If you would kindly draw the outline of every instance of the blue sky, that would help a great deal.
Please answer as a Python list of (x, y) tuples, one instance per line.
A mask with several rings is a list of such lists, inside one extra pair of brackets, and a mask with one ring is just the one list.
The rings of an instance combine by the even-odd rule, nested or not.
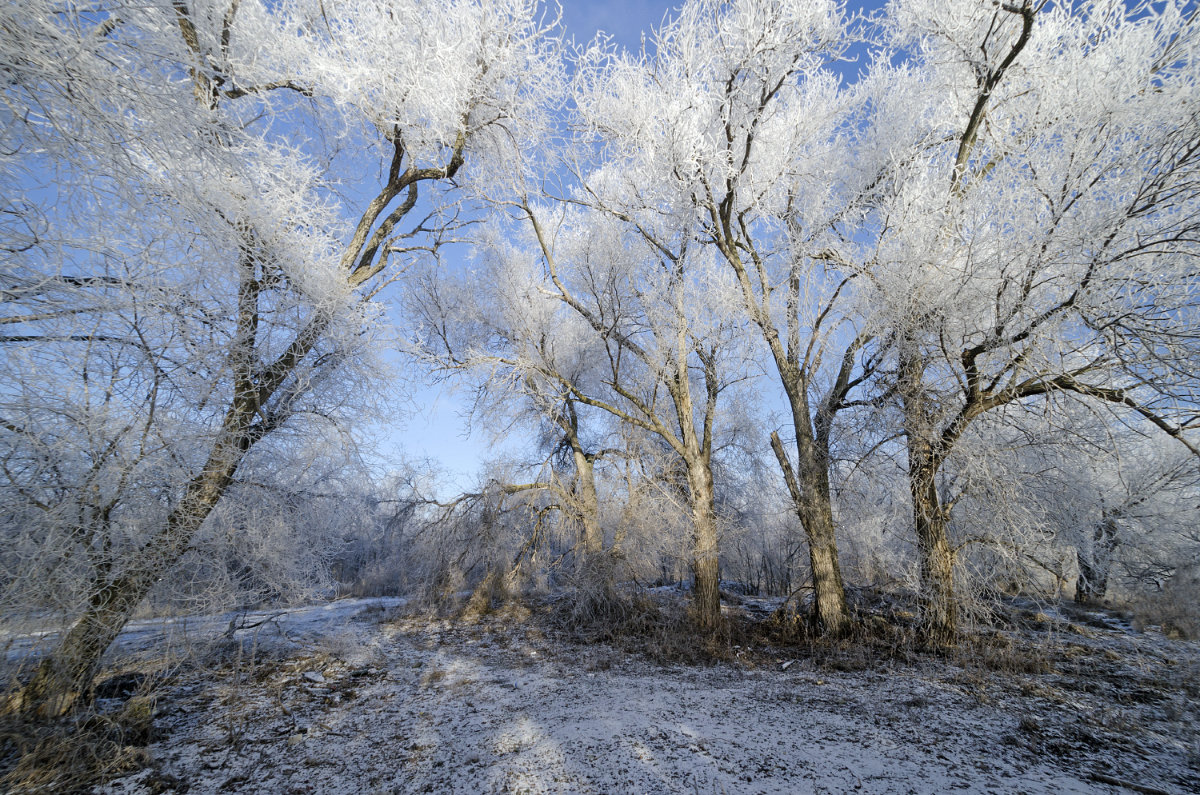
[[(599, 29), (613, 36), (617, 43), (628, 48), (635, 49), (640, 45), (642, 31), (649, 32), (660, 25), (665, 15), (677, 8), (683, 1), (669, 2), (657, 0), (561, 0), (564, 26), (569, 36), (573, 35), (577, 41), (585, 42), (591, 39)], [(886, 0), (847, 0), (847, 8), (851, 10), (876, 9), (884, 5)]]
[(568, 34), (581, 43), (592, 39), (598, 30), (612, 35), (618, 44), (631, 49), (637, 49), (640, 44), (642, 30), (648, 32), (663, 21), (664, 15), (680, 4), (650, 0), (612, 0), (608, 2), (592, 0), (562, 0), (564, 26)]

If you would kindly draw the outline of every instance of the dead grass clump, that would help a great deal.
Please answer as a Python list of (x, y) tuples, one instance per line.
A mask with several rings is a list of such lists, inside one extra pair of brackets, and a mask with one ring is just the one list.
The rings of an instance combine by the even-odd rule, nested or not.
[(1200, 640), (1200, 603), (1197, 602), (1196, 593), (1200, 593), (1200, 587), (1191, 593), (1189, 598), (1182, 598), (1179, 587), (1156, 593), (1144, 594), (1136, 598), (1130, 606), (1134, 617), (1134, 625), (1140, 628), (1148, 626), (1159, 626), (1168, 638), (1180, 640)]
[(0, 791), (38, 793), (81, 793), (117, 776), (144, 768), (152, 761), (145, 747), (156, 738), (154, 727), (155, 700), (142, 677), (134, 694), (127, 693), (128, 677), (115, 677), (97, 686), (103, 700), (126, 699), (116, 708), (102, 712), (95, 706), (57, 721), (41, 721), (13, 714), (0, 718)]
[(847, 592), (851, 619), (846, 629), (838, 635), (828, 635), (819, 630), (812, 607), (792, 608), (786, 605), (763, 618), (747, 615), (737, 624), (736, 643), (755, 648), (787, 650), (790, 655), (811, 660), (817, 667), (839, 671), (863, 671), (896, 662), (909, 662), (922, 650), (916, 616), (901, 596), (863, 588), (849, 588)]
[(644, 634), (656, 628), (662, 622), (656, 605), (646, 598), (622, 592), (610, 585), (576, 589), (559, 602), (556, 618), (561, 626), (575, 636), (592, 641), (610, 640), (618, 636)]
[(508, 578), (496, 571), (491, 571), (480, 581), (458, 613), (457, 618), (465, 620), (478, 619), (492, 614), (511, 600), (513, 596), (509, 587)]
[(655, 604), (644, 596), (623, 591), (610, 584), (584, 580), (551, 603), (551, 623), (575, 639), (587, 642), (605, 642), (621, 636), (642, 634), (654, 628), (660, 621)]
[(643, 634), (627, 636), (621, 645), (659, 663), (696, 665), (733, 660), (733, 623), (723, 617), (715, 627), (698, 626), (689, 608), (677, 604), (657, 605), (650, 601), (651, 616), (656, 616), (658, 621), (648, 622), (648, 631)]
[(810, 617), (802, 614), (786, 614), (777, 612), (764, 620), (747, 624), (745, 628), (744, 642), (754, 646), (766, 646), (776, 649), (787, 649), (789, 654), (810, 660), (816, 667), (830, 671), (851, 672), (870, 670), (896, 662), (909, 662), (919, 649), (916, 633), (908, 626), (893, 624), (880, 615), (855, 616), (846, 631), (836, 636), (817, 633)]
[(867, 662), (862, 669), (876, 667), (890, 662), (908, 663), (929, 649), (912, 614), (908, 613), (897, 615), (893, 612), (867, 613), (856, 611), (849, 629), (839, 638), (823, 638), (824, 643), (842, 656), (865, 657)]
[(515, 588), (512, 577), (493, 570), (485, 576), (470, 594), (466, 601), (450, 607), (450, 617), (455, 620), (467, 623), (474, 623), (486, 618), (501, 618), (515, 622), (521, 622), (529, 618), (531, 614), (521, 593)]
[(784, 607), (776, 610), (763, 619), (755, 620), (747, 616), (736, 623), (742, 637), (737, 638), (739, 642), (750, 644), (767, 644), (787, 647), (807, 644), (815, 638), (809, 616), (804, 613)]
[(393, 609), (380, 625), (399, 625), (408, 622), (432, 622), (448, 619), (460, 610), (464, 602), (451, 596), (436, 595), (427, 589), (419, 592), (402, 604)]
[(703, 664), (732, 658), (732, 632), (730, 623), (724, 620), (715, 628), (699, 628), (683, 600), (672, 599), (660, 604), (647, 594), (588, 578), (581, 578), (570, 592), (551, 604), (550, 618), (551, 624), (576, 641), (587, 643), (610, 643), (624, 651), (664, 664)]
[(964, 637), (955, 654), (962, 667), (1007, 674), (1028, 674), (1037, 675), (1054, 673), (1055, 667), (1047, 650), (1037, 645), (1018, 643), (1009, 637), (997, 634), (988, 635), (975, 634)]

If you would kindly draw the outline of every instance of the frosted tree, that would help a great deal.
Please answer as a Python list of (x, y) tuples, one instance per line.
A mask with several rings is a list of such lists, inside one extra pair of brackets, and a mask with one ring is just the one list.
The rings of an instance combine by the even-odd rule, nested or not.
[[(470, 288), (481, 298), (463, 306), (482, 306), (487, 327), (500, 333), (483, 334), (486, 343), (469, 352), (461, 343), (442, 344), (445, 349), (461, 348), (461, 360), (497, 368), (495, 373), (550, 409), (548, 417), (568, 406), (577, 413), (582, 407), (660, 440), (679, 462), (687, 483), (687, 504), (693, 529), (692, 550), (696, 616), (702, 626), (714, 627), (719, 621), (719, 533), (711, 462), (718, 428), (717, 400), (736, 377), (731, 362), (739, 362), (737, 339), (727, 319), (709, 300), (720, 277), (710, 257), (689, 248), (692, 236), (675, 218), (666, 218), (653, 230), (635, 231), (609, 214), (555, 200), (536, 203), (527, 196), (508, 202), (518, 222), (507, 231), (519, 242), (501, 242), (487, 251), (488, 270), (472, 275)], [(456, 315), (469, 322), (481, 310), (450, 311), (455, 302), (447, 299), (438, 316)]]
[(1200, 250), (1200, 94), (1196, 90), (1197, 25), (1182, 3), (1140, 4), (1113, 2), (1070, 4), (965, 2), (951, 5), (913, 0), (888, 5), (886, 52), (863, 82), (874, 92), (874, 133), (862, 142), (856, 162), (878, 174), (875, 209), (838, 250), (867, 276), (876, 332), (888, 339), (894, 353), (894, 391), (905, 436), (913, 514), (920, 557), (926, 631), (932, 640), (950, 640), (956, 629), (953, 546), (946, 530), (956, 495), (942, 477), (944, 464), (980, 416), (1066, 393), (1123, 407), (1194, 451), (1196, 337), (1196, 258)]
[(1043, 476), (1033, 498), (1057, 532), (1057, 540), (1069, 550), (1076, 569), (1074, 601), (1088, 603), (1103, 601), (1111, 584), (1125, 585), (1126, 591), (1144, 589), (1155, 591), (1196, 559), (1195, 515), (1200, 495), (1200, 462), (1187, 449), (1140, 423), (1127, 425), (1108, 421), (1094, 413), (1078, 412), (1064, 434), (1071, 435), (1041, 455)]
[[(449, 200), (421, 195), (421, 186), (449, 186), (469, 175), (500, 177), (505, 152), (535, 136), (544, 107), (539, 94), (558, 75), (552, 50), (533, 3), (522, 0), (444, 2), (106, 2), (84, 8), (27, 0), (0, 10), (0, 68), (4, 68), (3, 340), (7, 358), (38, 377), (10, 382), (3, 391), (6, 456), (30, 465), (7, 471), (6, 512), (41, 513), (45, 524), (91, 548), (111, 542), (43, 499), (41, 473), (59, 464), (67, 435), (104, 435), (85, 466), (104, 468), (107, 498), (92, 503), (119, 532), (138, 531), (109, 550), (73, 625), (12, 706), (45, 714), (60, 714), (87, 688), (102, 654), (154, 583), (170, 572), (263, 438), (317, 417), (339, 415), (359, 401), (355, 369), (364, 374), (379, 313), (373, 299), (399, 265), (436, 251), (454, 218)], [(344, 198), (342, 179), (365, 163), (379, 163), (379, 186), (359, 201)], [(68, 412), (49, 411), (51, 388), (68, 397)], [(75, 490), (88, 481), (64, 474), (60, 489)], [(62, 432), (42, 433), (46, 421)]]
[(599, 350), (586, 344), (586, 335), (537, 290), (539, 275), (530, 269), (527, 257), (493, 227), (477, 236), (477, 251), (471, 268), (453, 272), (435, 267), (414, 271), (406, 281), (406, 310), (415, 338), (410, 353), (440, 377), (471, 385), (474, 417), (509, 431), (514, 427), (534, 431), (544, 458), (534, 481), (499, 484), (509, 492), (543, 490), (580, 526), (580, 557), (588, 566), (602, 566), (604, 537), (596, 477), (597, 462), (618, 451), (605, 444), (609, 434), (605, 422), (573, 397), (568, 384), (586, 386), (594, 382)]
[(595, 46), (582, 62), (576, 103), (589, 141), (604, 152), (606, 166), (594, 176), (584, 175), (585, 201), (638, 230), (652, 229), (660, 215), (686, 218), (694, 235), (691, 245), (710, 249), (729, 272), (719, 310), (750, 325), (770, 355), (764, 364), (780, 383), (788, 409), (795, 465), (777, 434), (771, 442), (808, 543), (818, 625), (834, 634), (846, 628), (849, 619), (840, 569), (830, 490), (830, 454), (835, 417), (873, 368), (871, 336), (855, 328), (854, 270), (829, 255), (830, 230), (862, 215), (865, 194), (851, 143), (864, 116), (864, 93), (843, 89), (832, 67), (853, 41), (841, 4), (833, 2), (699, 2), (687, 3), (656, 35), (654, 54), (616, 55)]
[(546, 291), (584, 322), (604, 349), (602, 385), (610, 395), (576, 394), (580, 401), (604, 410), (670, 448), (683, 472), (692, 527), (691, 562), (694, 583), (693, 604), (698, 625), (712, 629), (719, 623), (720, 534), (713, 471), (714, 454), (723, 425), (717, 406), (722, 394), (745, 377), (746, 358), (737, 324), (730, 321), (719, 299), (730, 290), (728, 281), (707, 249), (693, 246), (695, 232), (683, 219), (666, 215), (654, 224), (632, 224), (593, 208), (559, 217), (562, 225), (549, 226), (533, 206), (524, 207), (539, 244), (548, 283)]

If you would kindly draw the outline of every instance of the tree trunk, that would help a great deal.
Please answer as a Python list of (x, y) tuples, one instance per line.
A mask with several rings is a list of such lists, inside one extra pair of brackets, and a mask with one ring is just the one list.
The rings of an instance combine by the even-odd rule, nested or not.
[(1096, 603), (1102, 600), (1107, 588), (1107, 572), (1096, 566), (1095, 562), (1087, 559), (1082, 551), (1077, 551), (1079, 573), (1077, 578), (1074, 602), (1081, 604), (1089, 604)]
[(715, 629), (720, 623), (719, 566), (719, 551), (713, 480), (711, 470), (706, 461), (688, 461), (688, 477), (693, 513), (693, 557), (692, 566), (694, 582), (693, 603), (694, 617), (699, 627), (706, 629)]
[(53, 654), (43, 660), (31, 681), (10, 702), (9, 707), (25, 714), (41, 718), (53, 718), (65, 714), (90, 687), (102, 657), (154, 584), (177, 563), (189, 546), (193, 537), (226, 490), (249, 445), (245, 432), (237, 434), (226, 430), (216, 444), (203, 470), (189, 482), (183, 498), (168, 516), (163, 529), (146, 544), (123, 571), (94, 594), (85, 613), (70, 629)]
[(816, 625), (825, 632), (834, 635), (844, 632), (849, 626), (849, 617), (838, 555), (831, 505), (827, 466), (825, 462), (811, 460), (816, 457), (811, 439), (804, 438), (804, 429), (797, 420), (797, 451), (800, 458), (799, 479), (792, 469), (778, 434), (772, 433), (771, 442), (789, 490), (793, 505), (807, 538), (814, 589), (814, 606)]
[(1104, 598), (1112, 562), (1112, 554), (1118, 543), (1118, 534), (1119, 528), (1115, 517), (1107, 510), (1103, 512), (1101, 521), (1094, 526), (1090, 553), (1084, 548), (1077, 548), (1077, 558), (1079, 573), (1076, 584), (1075, 601), (1082, 604), (1099, 602)]
[(933, 440), (939, 438), (930, 410), (924, 386), (925, 360), (914, 340), (903, 340), (899, 359), (899, 382), (908, 457), (910, 489), (920, 565), (922, 629), (926, 642), (935, 645), (953, 644), (957, 633), (957, 613), (953, 579), (954, 557), (947, 535), (948, 512), (941, 503), (936, 486), (936, 478), (941, 462), (941, 455)]
[(825, 633), (836, 636), (846, 631), (849, 625), (849, 616), (838, 556), (833, 522), (829, 502), (819, 503), (811, 506), (806, 505), (800, 514), (800, 519), (807, 531), (813, 580), (817, 624)]
[(910, 488), (912, 493), (914, 520), (920, 559), (922, 630), (927, 642), (934, 645), (948, 645), (954, 642), (957, 632), (957, 613), (953, 579), (954, 553), (948, 541), (946, 511), (940, 503), (936, 488), (936, 471), (930, 462), (927, 446), (919, 442), (915, 445), (910, 438), (909, 448), (910, 466)]
[(594, 474), (594, 462), (582, 449), (576, 447), (573, 452), (578, 479), (577, 505), (582, 527), (582, 538), (584, 557), (589, 561), (598, 560), (603, 552), (603, 531), (599, 518), (599, 507)]

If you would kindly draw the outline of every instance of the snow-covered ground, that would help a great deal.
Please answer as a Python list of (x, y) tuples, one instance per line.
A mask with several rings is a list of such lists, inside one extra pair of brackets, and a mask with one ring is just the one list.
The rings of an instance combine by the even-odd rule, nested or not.
[(713, 666), (663, 665), (610, 646), (574, 643), (535, 619), (499, 615), (467, 624), (402, 618), (378, 602), (356, 601), (292, 612), (255, 629), (256, 641), (179, 675), (159, 696), (152, 767), (101, 788), (102, 793), (213, 792), (276, 793), (595, 793), (1018, 792), (1200, 792), (1200, 654), (1194, 644), (1169, 641), (1158, 634), (1086, 627), (1051, 621), (1050, 632), (1024, 631), (1017, 640), (1037, 643), (1032, 673), (1004, 670), (968, 655), (910, 660), (825, 657), (824, 662), (758, 650)]
[[(285, 644), (299, 645), (306, 636), (321, 637), (328, 633), (330, 627), (338, 626), (365, 609), (388, 609), (404, 603), (402, 598), (382, 597), (370, 599), (341, 599), (318, 605), (226, 613), (215, 615), (153, 618), (130, 621), (114, 643), (109, 655), (115, 657), (160, 657), (171, 650), (190, 651), (197, 645), (206, 646), (227, 635), (245, 638), (248, 633), (261, 634), (274, 645)], [(30, 629), (26, 627), (0, 627), (0, 643), (6, 664), (13, 666), (37, 657), (44, 651), (53, 648), (59, 629)]]

